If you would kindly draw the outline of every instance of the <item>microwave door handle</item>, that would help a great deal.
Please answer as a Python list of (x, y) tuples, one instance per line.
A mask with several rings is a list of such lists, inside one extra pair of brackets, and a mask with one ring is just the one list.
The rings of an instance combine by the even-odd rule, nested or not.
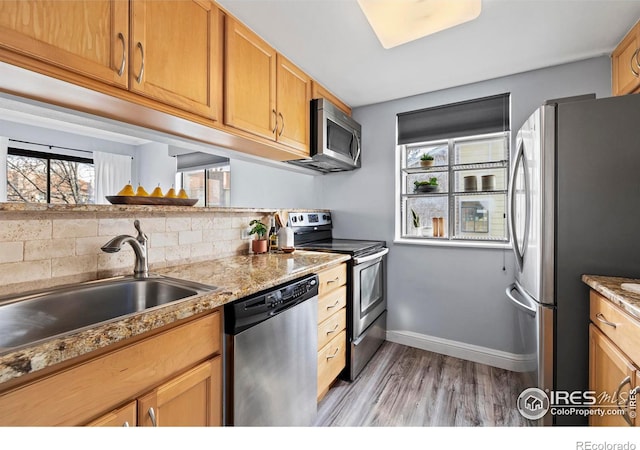
[(357, 151), (353, 161), (354, 164), (357, 165), (358, 160), (360, 156), (361, 150), (361, 145), (360, 140), (356, 132), (353, 132), (353, 135), (355, 139), (357, 147)]

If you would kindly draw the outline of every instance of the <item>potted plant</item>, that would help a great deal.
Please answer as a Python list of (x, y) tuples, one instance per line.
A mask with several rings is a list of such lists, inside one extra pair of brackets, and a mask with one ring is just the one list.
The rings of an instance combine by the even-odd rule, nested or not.
[(256, 236), (252, 242), (252, 251), (257, 254), (263, 253), (267, 252), (268, 245), (267, 244), (268, 242), (266, 238), (267, 228), (263, 223), (257, 220), (253, 220), (248, 224), (252, 227), (249, 233), (251, 234), (255, 234)]
[(426, 153), (421, 156), (420, 161), (421, 166), (426, 167), (431, 167), (434, 163), (434, 158), (431, 154)]
[(414, 209), (411, 209), (412, 221), (412, 222), (414, 229), (414, 233), (418, 235), (420, 234), (420, 218), (418, 214), (416, 213)]
[(414, 192), (432, 192), (438, 190), (438, 181), (437, 177), (432, 177), (427, 181), (414, 181)]

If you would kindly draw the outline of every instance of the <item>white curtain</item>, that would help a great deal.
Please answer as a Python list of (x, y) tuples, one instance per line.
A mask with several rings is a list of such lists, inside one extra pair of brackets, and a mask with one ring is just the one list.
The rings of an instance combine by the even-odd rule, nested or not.
[(127, 184), (131, 182), (131, 156), (100, 152), (93, 152), (93, 156), (95, 172), (95, 200), (96, 204), (109, 204), (105, 197), (109, 195), (115, 195)]
[(9, 138), (0, 136), (0, 202), (7, 202), (7, 164), (8, 144)]

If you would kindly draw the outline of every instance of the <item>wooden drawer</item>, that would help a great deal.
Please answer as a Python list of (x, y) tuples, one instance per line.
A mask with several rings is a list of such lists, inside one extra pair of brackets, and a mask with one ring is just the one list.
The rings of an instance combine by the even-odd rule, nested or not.
[(640, 320), (635, 319), (626, 313), (607, 299), (592, 289), (590, 292), (590, 318), (593, 323), (623, 351), (636, 365), (640, 365)]
[(341, 286), (346, 284), (347, 280), (346, 264), (342, 264), (336, 267), (323, 271), (318, 274), (319, 278), (319, 294), (320, 296), (333, 290)]
[(341, 331), (346, 329), (346, 308), (342, 308), (321, 323), (318, 328), (318, 349), (322, 349), (327, 343)]
[(98, 427), (120, 427), (127, 426), (132, 427), (137, 426), (137, 401), (133, 400), (126, 404), (126, 405), (108, 413), (97, 419), (87, 424), (87, 426)]
[(186, 369), (221, 351), (221, 314), (216, 312), (131, 345), (64, 370), (42, 379), (10, 391), (0, 397), (0, 426), (73, 426), (85, 423), (137, 396)]
[(347, 293), (346, 286), (341, 286), (336, 290), (324, 295), (320, 296), (318, 302), (318, 323), (320, 324), (332, 315), (337, 311), (346, 306)]
[(323, 395), (345, 366), (346, 364), (346, 331), (342, 331), (318, 352), (318, 395), (319, 399)]

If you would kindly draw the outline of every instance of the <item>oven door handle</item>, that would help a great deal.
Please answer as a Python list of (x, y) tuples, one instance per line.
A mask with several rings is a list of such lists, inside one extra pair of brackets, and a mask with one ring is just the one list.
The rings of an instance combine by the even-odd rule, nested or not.
[(381, 257), (385, 255), (389, 252), (389, 248), (385, 248), (382, 250), (374, 254), (361, 257), (357, 257), (353, 259), (355, 264), (359, 264), (371, 261)]

